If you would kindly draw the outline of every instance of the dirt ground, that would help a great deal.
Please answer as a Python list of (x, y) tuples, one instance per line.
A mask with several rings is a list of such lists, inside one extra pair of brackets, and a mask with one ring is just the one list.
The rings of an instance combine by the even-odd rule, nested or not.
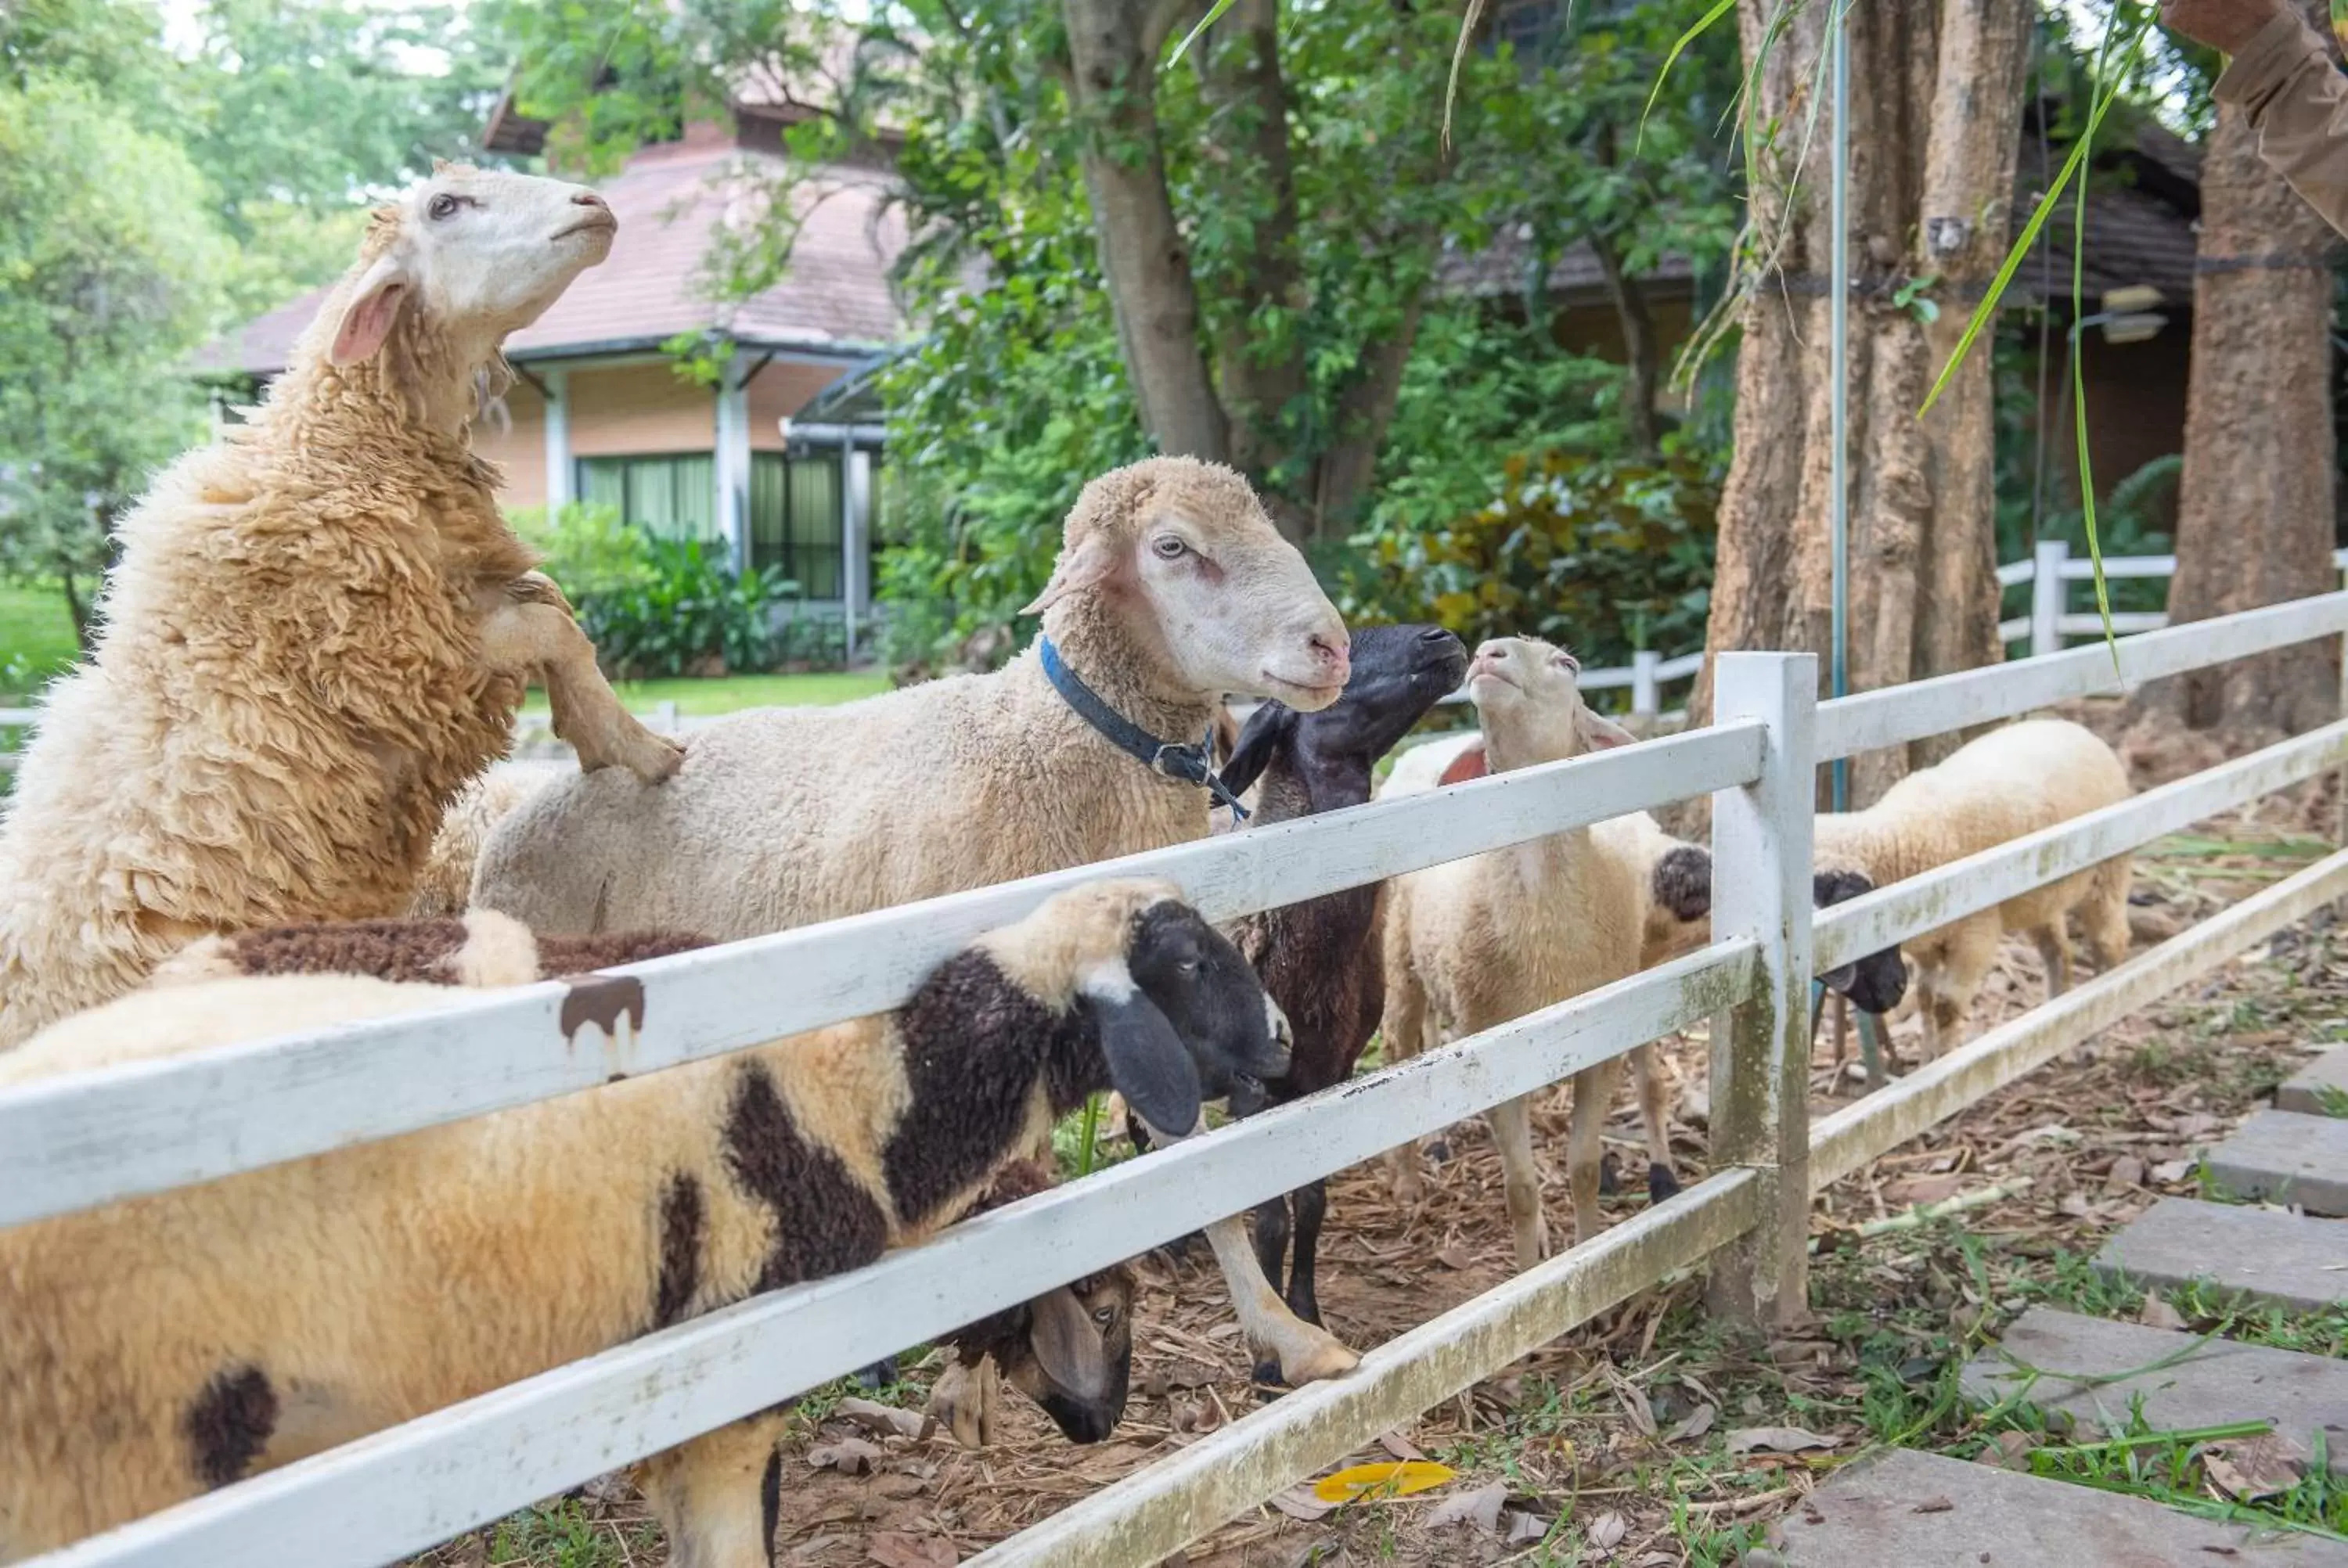
[[(2348, 951), (2325, 915), (2271, 943), (1838, 1184), (1814, 1211), (1816, 1325), (1776, 1344), (1734, 1344), (1705, 1317), (1692, 1276), (1635, 1300), (1354, 1456), (1355, 1460), (1427, 1457), (1458, 1476), (1419, 1497), (1328, 1507), (1302, 1488), (1214, 1532), (1175, 1560), (1193, 1568), (1302, 1568), (1302, 1564), (1725, 1563), (1833, 1464), (1907, 1427), (1948, 1429), (1948, 1368), (2026, 1303), (2085, 1290), (2084, 1257), (2159, 1194), (2198, 1192), (2195, 1149), (2221, 1136), (2306, 1054), (2348, 1031)], [(1115, 1440), (1077, 1449), (1006, 1389), (1007, 1440), (984, 1451), (870, 1431), (832, 1413), (837, 1389), (803, 1405), (787, 1471), (777, 1561), (798, 1568), (942, 1568), (1242, 1416), (1272, 1393), (1254, 1388), (1210, 1257), (1145, 1258), (1136, 1317), (1135, 1393)], [(1419, 1206), (1397, 1206), (1375, 1164), (1334, 1177), (1322, 1255), (1322, 1300), (1331, 1328), (1359, 1349), (1382, 1342), (1504, 1279), (1511, 1259), (1496, 1154), (1478, 1122), (1458, 1126)], [(2334, 797), (2325, 784), (2157, 845), (2138, 861), (2135, 912), (2139, 949), (2326, 853)], [(665, 1556), (626, 1489), (606, 1484), (432, 1553), (429, 1563), (654, 1564)], [(1703, 1172), (1704, 1042), (1697, 1037), (1666, 1044), (1679, 1090), (1673, 1143), (1684, 1182)], [(1971, 1033), (2044, 999), (2035, 949), (2012, 940), (1975, 1009)], [(1622, 1173), (1609, 1213), (1618, 1220), (1644, 1204), (1643, 1147), (1625, 1093), (1608, 1134)], [(1553, 1226), (1563, 1224), (1564, 1091), (1536, 1112), (1549, 1162), (1545, 1196)], [(1814, 1116), (1857, 1094), (1856, 1062), (1835, 1068), (1823, 1030), (1812, 1075)], [(868, 1474), (818, 1467), (850, 1435), (880, 1449)], [(1917, 1224), (1910, 1208), (1957, 1199), (1962, 1216)], [(1893, 1030), (1896, 1054), (1912, 1065), (1919, 1050), (1912, 1020)], [(1773, 1426), (1797, 1429), (1799, 1452), (1754, 1438)], [(2171, 754), (2132, 756), (2148, 776), (2178, 767)], [(891, 1397), (919, 1409), (919, 1368)]]

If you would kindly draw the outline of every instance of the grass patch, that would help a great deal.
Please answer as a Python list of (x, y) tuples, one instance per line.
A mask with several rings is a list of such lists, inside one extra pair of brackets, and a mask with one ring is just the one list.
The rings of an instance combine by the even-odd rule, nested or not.
[[(642, 713), (663, 702), (675, 702), (683, 715), (709, 716), (759, 707), (834, 705), (876, 695), (891, 689), (888, 677), (882, 672), (859, 671), (734, 676), (713, 679), (675, 678), (616, 683), (615, 690), (626, 706)], [(542, 712), (546, 707), (543, 692), (533, 692), (525, 711)]]
[(20, 705), (51, 680), (72, 667), (79, 654), (71, 619), (63, 592), (51, 585), (0, 584), (0, 704)]

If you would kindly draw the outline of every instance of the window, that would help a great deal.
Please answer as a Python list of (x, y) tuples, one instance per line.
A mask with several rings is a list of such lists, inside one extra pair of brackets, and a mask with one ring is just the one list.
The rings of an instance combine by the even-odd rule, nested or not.
[(591, 457), (579, 460), (579, 497), (584, 503), (614, 506), (624, 521), (664, 538), (717, 540), (722, 537), (716, 522), (713, 456), (704, 453), (638, 457)]
[(750, 491), (750, 563), (754, 568), (778, 567), (798, 587), (798, 597), (813, 600), (844, 599), (842, 538), (844, 518), (840, 458), (835, 454), (789, 457), (776, 452), (753, 452)]

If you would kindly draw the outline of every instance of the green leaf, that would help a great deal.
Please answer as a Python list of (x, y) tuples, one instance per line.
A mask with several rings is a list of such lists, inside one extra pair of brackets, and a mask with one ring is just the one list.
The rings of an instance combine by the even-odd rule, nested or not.
[(1194, 42), (1230, 9), (1234, 0), (1214, 0), (1206, 15), (1180, 40), (1166, 61), (1163, 68), (1169, 69), (1178, 64)]
[(1643, 146), (1646, 125), (1673, 66), (1686, 49), (1724, 17), (1734, 11), (1737, 0), (1716, 0), (1711, 9), (1693, 26), (1680, 35), (1670, 49), (1657, 74), (1642, 111), (1637, 136), (1634, 139), (1634, 151)]

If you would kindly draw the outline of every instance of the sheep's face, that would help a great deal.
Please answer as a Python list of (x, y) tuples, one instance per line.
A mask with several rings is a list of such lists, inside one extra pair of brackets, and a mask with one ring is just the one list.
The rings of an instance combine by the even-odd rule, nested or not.
[(444, 164), (390, 208), (378, 210), (369, 241), (369, 259), (347, 296), (330, 354), (336, 365), (365, 360), (379, 350), (403, 313), (414, 312), (469, 348), (490, 347), (542, 313), (581, 272), (607, 257), (618, 222), (601, 197), (578, 185), (502, 171)]
[(1091, 1444), (1109, 1439), (1122, 1417), (1130, 1387), (1132, 1280), (1126, 1268), (1117, 1267), (1040, 1296), (1016, 1309), (1025, 1317), (1025, 1332), (1011, 1339), (998, 1357), (1003, 1378), (1044, 1409), (1070, 1441)]
[(1535, 638), (1503, 638), (1487, 641), (1478, 648), (1468, 671), (1468, 690), (1483, 723), (1491, 765), (1497, 770), (1579, 756), (1598, 749), (1630, 743), (1635, 737), (1587, 708), (1578, 693), (1579, 661), (1570, 651)]
[(1069, 518), (1063, 551), (1049, 584), (1025, 612), (1039, 613), (1079, 592), (1103, 599), (1131, 638), (1162, 665), (1167, 683), (1189, 695), (1238, 694), (1275, 699), (1305, 712), (1326, 708), (1340, 697), (1351, 672), (1349, 638), (1341, 620), (1295, 548), (1282, 538), (1246, 480), (1233, 470), (1188, 458), (1160, 456), (1102, 477), (1087, 486)]
[[(1861, 1011), (1876, 1014), (1889, 1013), (1903, 999), (1908, 980), (1905, 960), (1898, 946), (1868, 955), (1819, 975), (1817, 979), (1828, 989), (1844, 995)], [(1813, 874), (1814, 904), (1821, 909), (1875, 890), (1873, 882), (1863, 874), (1849, 870), (1827, 870)]]
[(1150, 1129), (1176, 1139), (1196, 1129), (1202, 1102), (1228, 1098), (1234, 1116), (1262, 1109), (1265, 1081), (1283, 1076), (1289, 1066), (1291, 1035), (1287, 1020), (1233, 945), (1189, 907), (1169, 897), (1138, 909), (1129, 922), (1123, 962), (1098, 966), (1083, 987), (1100, 1020), (1102, 1045), (1112, 1083)]

